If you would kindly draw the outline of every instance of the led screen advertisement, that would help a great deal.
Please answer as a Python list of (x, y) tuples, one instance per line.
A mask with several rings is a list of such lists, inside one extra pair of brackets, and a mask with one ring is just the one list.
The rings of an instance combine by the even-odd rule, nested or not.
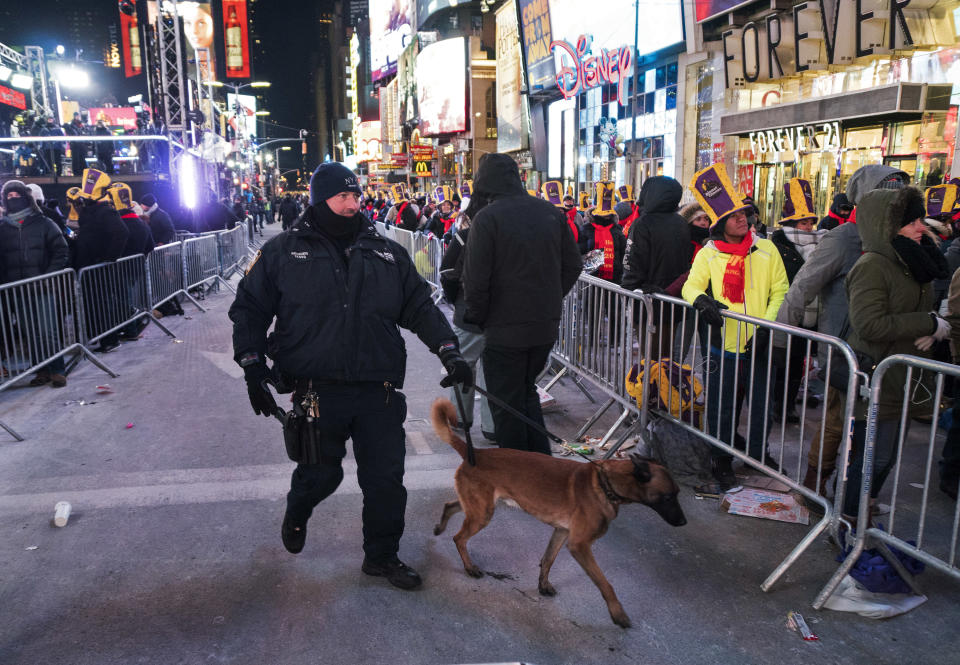
[(237, 137), (246, 139), (252, 137), (256, 139), (257, 135), (256, 97), (251, 95), (227, 93), (227, 111), (228, 123)]
[(433, 136), (466, 130), (466, 66), (465, 43), (463, 37), (441, 41), (431, 44), (422, 49), (416, 61), (416, 73), (417, 95), (421, 133), (425, 136)]
[(731, 10), (740, 5), (746, 4), (751, 0), (695, 0), (696, 16), (696, 21), (700, 22)]
[(248, 36), (248, 25), (246, 0), (222, 0), (223, 36), (225, 54), (226, 76), (230, 78), (250, 78), (250, 66)]
[(396, 72), (398, 56), (410, 42), (412, 34), (412, 16), (414, 0), (369, 0), (371, 68), (372, 80), (377, 81)]
[(417, 0), (416, 3), (417, 10), (416, 15), (416, 24), (419, 29), (429, 17), (440, 10), (459, 5), (458, 0)]
[[(684, 40), (680, 0), (604, 0), (603, 11), (584, 11), (583, 0), (519, 0), (521, 26), (530, 90), (534, 92), (555, 87), (557, 72), (570, 62), (560, 62), (567, 55), (560, 49), (551, 49), (550, 44), (557, 41), (567, 43), (575, 49), (580, 35), (587, 35), (591, 53), (598, 57), (602, 50), (614, 50), (626, 45), (631, 51), (636, 41), (636, 55), (642, 56)], [(639, 39), (634, 35), (638, 11), (640, 24)]]

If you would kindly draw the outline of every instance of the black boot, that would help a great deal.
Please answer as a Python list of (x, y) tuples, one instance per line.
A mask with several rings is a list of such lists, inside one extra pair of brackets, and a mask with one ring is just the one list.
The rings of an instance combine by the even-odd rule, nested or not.
[(384, 577), (394, 586), (404, 590), (411, 590), (421, 586), (422, 580), (417, 572), (402, 562), (395, 556), (378, 560), (364, 559), (362, 566), (362, 570), (365, 574), (373, 576)]
[(305, 544), (306, 532), (306, 524), (296, 525), (286, 513), (281, 528), (281, 537), (284, 545), (288, 552), (295, 554), (301, 552)]

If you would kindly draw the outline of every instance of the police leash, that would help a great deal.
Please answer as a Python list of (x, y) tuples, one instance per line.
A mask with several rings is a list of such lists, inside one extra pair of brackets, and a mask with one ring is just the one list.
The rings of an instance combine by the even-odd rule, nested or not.
[(464, 424), (464, 432), (467, 449), (467, 461), (470, 466), (476, 466), (475, 450), (469, 428), (466, 421), (462, 395), (463, 390), (461, 388), (462, 384), (458, 384), (453, 387), (453, 391), (456, 399), (460, 422)]

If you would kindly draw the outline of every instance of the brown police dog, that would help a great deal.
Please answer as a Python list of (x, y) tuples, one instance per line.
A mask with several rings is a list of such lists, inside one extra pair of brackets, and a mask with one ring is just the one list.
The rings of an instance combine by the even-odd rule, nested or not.
[[(540, 564), (539, 592), (547, 597), (557, 593), (548, 580), (549, 570), (565, 541), (572, 555), (600, 590), (614, 623), (625, 628), (630, 627), (630, 620), (592, 554), (591, 545), (606, 533), (609, 523), (617, 517), (620, 503), (641, 503), (650, 507), (672, 526), (683, 526), (687, 521), (677, 500), (678, 488), (668, 470), (657, 462), (634, 455), (628, 460), (607, 460), (591, 464), (512, 449), (476, 449), (476, 467), (462, 462), (455, 474), (455, 487), (459, 500), (445, 504), (441, 518), (434, 530), (435, 536), (443, 532), (450, 517), (462, 509), (465, 515), (461, 529), (453, 538), (467, 573), (476, 578), (484, 574), (472, 561), (466, 549), (466, 542), (491, 521), (497, 499), (511, 499), (527, 513), (555, 528)], [(449, 400), (438, 398), (432, 406), (431, 418), (436, 434), (466, 459), (466, 443), (450, 430), (457, 422), (456, 409)]]

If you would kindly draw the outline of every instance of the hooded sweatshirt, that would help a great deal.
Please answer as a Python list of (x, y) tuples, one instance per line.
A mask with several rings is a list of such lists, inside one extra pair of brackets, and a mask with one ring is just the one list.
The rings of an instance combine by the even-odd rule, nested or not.
[(491, 202), (478, 211), (472, 220), (469, 241), (466, 245), (462, 278), (465, 301), (464, 322), (482, 327), (488, 344), (520, 348), (550, 344), (556, 341), (563, 298), (576, 282), (582, 270), (581, 258), (563, 212), (548, 202), (529, 195), (522, 184), (516, 162), (510, 156), (495, 153), (482, 156), (474, 181), (474, 193)]
[(623, 287), (630, 290), (653, 286), (665, 288), (691, 268), (692, 248), (689, 224), (677, 211), (683, 190), (679, 182), (667, 176), (656, 176), (647, 179), (642, 186), (639, 198), (642, 202), (643, 213), (631, 226), (626, 246), (624, 261)]

